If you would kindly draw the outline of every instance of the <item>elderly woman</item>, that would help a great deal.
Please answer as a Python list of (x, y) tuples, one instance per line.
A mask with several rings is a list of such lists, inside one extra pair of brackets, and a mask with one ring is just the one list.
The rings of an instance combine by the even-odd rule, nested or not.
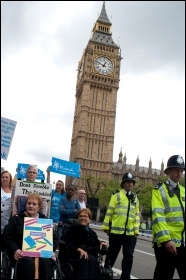
[(68, 230), (66, 236), (66, 243), (68, 247), (69, 251), (69, 257), (78, 261), (74, 268), (74, 279), (98, 279), (98, 265), (97, 261), (98, 257), (98, 253), (102, 246), (106, 246), (106, 243), (99, 240), (97, 235), (89, 226), (92, 216), (90, 209), (86, 208), (87, 209), (82, 209), (78, 211), (78, 219), (79, 223), (71, 225)]
[[(27, 197), (25, 196), (19, 196), (15, 197), (15, 187), (14, 187), (11, 198), (12, 202), (12, 215), (18, 214), (25, 209), (25, 206)], [(26, 176), (26, 181), (35, 182), (36, 179), (38, 174), (38, 169), (36, 165), (29, 165), (27, 169)], [(42, 205), (40, 210), (46, 217), (47, 215), (47, 201), (44, 197), (42, 200)]]
[[(15, 262), (15, 260), (18, 260), (17, 267), (17, 279), (31, 279), (35, 279), (35, 265), (34, 258), (25, 256), (23, 258), (23, 253), (21, 249), (22, 247), (23, 235), (24, 221), (24, 217), (41, 218), (48, 218), (38, 211), (40, 210), (42, 203), (42, 198), (37, 194), (29, 194), (27, 197), (25, 211), (24, 209), (21, 213), (10, 218), (8, 225), (7, 225), (4, 233), (5, 241), (5, 245), (8, 255), (12, 262)], [(48, 258), (39, 258), (39, 279), (52, 279), (52, 260)], [(53, 251), (55, 252), (58, 246), (58, 241), (55, 231), (53, 234)], [(55, 254), (52, 258), (55, 259)]]
[(5, 171), (1, 172), (1, 250), (5, 249), (4, 248), (3, 237), (3, 231), (5, 226), (6, 226), (11, 215), (11, 202), (12, 184), (12, 176), (9, 171), (3, 170)]

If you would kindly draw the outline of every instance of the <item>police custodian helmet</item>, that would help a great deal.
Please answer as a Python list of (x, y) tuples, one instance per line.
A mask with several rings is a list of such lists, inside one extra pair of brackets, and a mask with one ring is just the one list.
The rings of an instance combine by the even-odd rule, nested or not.
[(179, 155), (174, 155), (170, 157), (167, 162), (167, 166), (165, 170), (164, 171), (165, 175), (167, 171), (167, 170), (171, 168), (178, 168), (186, 170), (185, 169), (185, 164), (183, 158)]
[(133, 181), (134, 185), (136, 181), (135, 180), (132, 174), (130, 173), (125, 173), (122, 178), (121, 186), (123, 182), (128, 181)]

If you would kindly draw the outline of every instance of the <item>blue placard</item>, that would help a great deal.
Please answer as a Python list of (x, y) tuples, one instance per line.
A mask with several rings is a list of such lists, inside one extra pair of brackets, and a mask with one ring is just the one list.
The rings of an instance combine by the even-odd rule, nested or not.
[(52, 166), (49, 166), (49, 170), (52, 172), (69, 176), (73, 177), (80, 178), (80, 164), (78, 163), (67, 161), (59, 159), (52, 157)]
[[(22, 179), (26, 179), (26, 173), (27, 169), (30, 164), (26, 164), (18, 163), (17, 172), (17, 178)], [(45, 180), (45, 175), (42, 173), (44, 172), (39, 169), (38, 170), (38, 175), (36, 179), (39, 180)]]
[(1, 159), (6, 160), (7, 160), (8, 156), (12, 141), (13, 137), (17, 122), (6, 118), (1, 117)]
[(45, 180), (45, 175), (44, 175), (42, 170), (38, 169), (38, 175), (36, 179), (39, 180)]

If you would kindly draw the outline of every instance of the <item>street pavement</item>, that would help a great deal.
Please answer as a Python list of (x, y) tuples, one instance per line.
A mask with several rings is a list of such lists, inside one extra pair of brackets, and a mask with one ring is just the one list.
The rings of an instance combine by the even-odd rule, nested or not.
[[(151, 242), (152, 242), (152, 234), (142, 233), (140, 229), (140, 232), (138, 238), (138, 239), (145, 240)], [(90, 222), (90, 227), (93, 229), (102, 231), (101, 229), (102, 223), (100, 223), (92, 222), (91, 224)]]
[[(143, 240), (145, 241), (153, 243), (152, 242), (152, 234), (142, 233), (140, 229), (140, 232), (138, 238), (139, 240)], [(121, 272), (122, 271), (118, 269), (113, 267), (112, 269), (113, 271), (113, 279), (120, 279)], [(102, 231), (101, 227), (102, 225), (102, 223), (99, 223), (93, 222), (91, 223), (90, 224), (90, 228), (97, 230)], [(131, 279), (138, 279), (133, 276), (131, 276)]]

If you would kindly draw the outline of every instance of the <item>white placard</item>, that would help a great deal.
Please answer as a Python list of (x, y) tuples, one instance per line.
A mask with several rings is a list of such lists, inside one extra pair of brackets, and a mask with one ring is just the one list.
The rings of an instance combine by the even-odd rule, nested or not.
[(52, 184), (48, 183), (32, 182), (20, 180), (18, 180), (16, 181), (15, 192), (15, 196), (27, 196), (31, 193), (36, 193), (42, 197), (42, 198), (46, 198), (47, 200), (51, 200), (51, 198)]

